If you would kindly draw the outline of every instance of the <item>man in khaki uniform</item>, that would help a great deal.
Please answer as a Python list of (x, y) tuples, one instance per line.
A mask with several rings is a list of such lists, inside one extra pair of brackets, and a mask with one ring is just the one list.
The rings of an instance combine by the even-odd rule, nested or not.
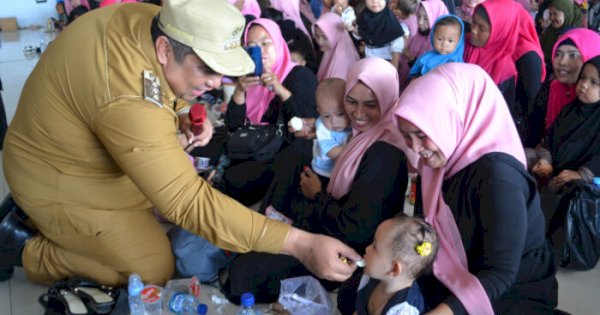
[[(244, 17), (228, 1), (210, 0), (170, 0), (161, 7), (137, 3), (114, 5), (89, 12), (72, 24), (50, 44), (25, 84), (17, 110), (5, 141), (4, 171), (14, 199), (31, 219), (39, 233), (26, 242), (21, 257), (28, 278), (33, 282), (46, 283), (74, 276), (89, 278), (110, 285), (125, 284), (130, 273), (137, 272), (148, 283), (165, 283), (173, 274), (173, 257), (167, 237), (148, 209), (155, 206), (170, 221), (209, 240), (222, 248), (238, 252), (260, 251), (293, 255), (319, 276), (334, 280), (343, 280), (349, 277), (356, 267), (339, 260), (340, 255), (355, 259), (361, 258), (353, 250), (333, 238), (307, 233), (248, 210), (235, 201), (213, 189), (197, 174), (182, 148), (181, 138), (196, 145), (207, 144), (212, 134), (212, 126), (208, 124), (201, 135), (195, 137), (189, 130), (189, 122), (177, 115), (185, 111), (186, 102), (220, 85), (222, 75), (239, 76), (253, 71), (253, 63), (239, 44), (244, 25)], [(13, 265), (0, 261), (0, 269), (12, 269)]]

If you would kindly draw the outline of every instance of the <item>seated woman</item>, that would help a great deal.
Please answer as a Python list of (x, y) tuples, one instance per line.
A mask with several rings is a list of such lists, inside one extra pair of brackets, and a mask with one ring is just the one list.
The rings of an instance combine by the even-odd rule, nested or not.
[(327, 12), (322, 14), (313, 26), (313, 32), (315, 40), (323, 54), (316, 78), (320, 81), (331, 78), (339, 78), (345, 80), (350, 67), (360, 59), (359, 55), (348, 32), (344, 29), (342, 20), (338, 14)]
[[(379, 58), (366, 58), (355, 64), (349, 71), (345, 94), (344, 107), (351, 121), (353, 136), (337, 159), (329, 184), (324, 192), (316, 174), (309, 170), (302, 173), (300, 186), (305, 197), (304, 203), (296, 203), (294, 208), (285, 209), (279, 208), (284, 213), (294, 215), (295, 220), (293, 224), (307, 230), (316, 231), (338, 238), (360, 253), (364, 253), (366, 248), (371, 242), (378, 224), (403, 210), (404, 202), (404, 195), (407, 185), (407, 169), (405, 156), (400, 149), (404, 143), (398, 131), (393, 125), (390, 114), (397, 105), (398, 97), (398, 77), (395, 68), (388, 62)], [(309, 273), (297, 260), (281, 255), (273, 255), (262, 253), (249, 253), (237, 257), (229, 268), (229, 278), (222, 289), (229, 298), (236, 301), (243, 292), (261, 292), (255, 297), (262, 302), (274, 302), (279, 294), (280, 280)], [(263, 204), (276, 204), (278, 200), (270, 200)], [(298, 191), (297, 186), (291, 186), (289, 191)], [(292, 165), (288, 169), (296, 167)]]
[(575, 89), (577, 79), (582, 67), (583, 63), (595, 56), (600, 54), (600, 35), (590, 30), (582, 28), (577, 28), (567, 32), (559, 38), (554, 46), (552, 54), (552, 60), (554, 79), (543, 84), (538, 93), (532, 107), (528, 111), (528, 117), (526, 122), (527, 130), (525, 145), (527, 147), (534, 148), (540, 143), (557, 116), (563, 107), (575, 100), (576, 96)]
[(516, 120), (518, 111), (515, 107), (516, 101), (516, 94), (515, 85), (517, 78), (517, 69), (511, 57), (519, 37), (519, 23), (516, 15), (512, 8), (513, 0), (498, 0), (481, 3), (477, 6), (472, 16), (471, 31), (465, 50), (464, 58), (465, 62), (479, 65), (489, 74), (496, 83), (505, 99), (514, 120)]
[[(286, 44), (276, 23), (267, 19), (258, 19), (249, 23), (246, 29), (245, 40), (246, 45), (261, 47), (264, 73), (260, 77), (252, 76), (245, 76), (238, 79), (231, 101), (228, 105), (225, 117), (225, 123), (229, 130), (233, 131), (247, 122), (254, 124), (276, 124), (280, 112), (286, 125), (293, 116), (306, 117), (316, 117), (315, 90), (318, 83), (314, 75), (308, 68), (297, 65), (291, 61), (290, 53)], [(226, 193), (246, 205), (250, 205), (260, 200), (268, 187), (273, 175), (270, 169), (271, 161), (239, 161), (233, 160), (231, 166), (225, 172), (224, 177)], [(300, 151), (305, 150), (310, 153), (311, 143), (304, 139), (295, 139), (286, 144), (292, 144)]]
[(523, 143), (525, 143), (526, 131), (526, 122), (528, 111), (543, 83), (546, 77), (546, 70), (542, 50), (539, 41), (534, 22), (529, 13), (521, 4), (507, 3), (507, 5), (512, 5), (514, 12), (518, 15), (519, 29), (519, 37), (511, 58), (515, 64), (518, 74), (516, 86), (516, 118), (517, 128), (520, 136)]
[(420, 285), (424, 292), (426, 308), (433, 314), (551, 314), (557, 303), (557, 285), (553, 253), (545, 238), (544, 221), (534, 180), (525, 169), (525, 156), (516, 130), (504, 100), (496, 85), (481, 68), (470, 64), (450, 63), (439, 67), (412, 83), (403, 95), (395, 113), (401, 131), (409, 149), (420, 155), (418, 171), (421, 177), (422, 190), (422, 203), (426, 220), (433, 225), (440, 238), (440, 247), (434, 267), (434, 277), (421, 279)]
[(550, 25), (544, 29), (540, 35), (540, 41), (544, 56), (547, 72), (551, 72), (553, 53), (553, 48), (558, 39), (563, 33), (571, 28), (581, 27), (582, 19), (581, 11), (574, 2), (573, 0), (546, 0), (542, 3), (548, 7)]
[[(544, 183), (549, 183), (550, 190), (542, 189), (543, 195), (555, 195), (555, 192), (569, 182), (575, 180), (582, 180), (590, 184), (595, 176), (600, 176), (600, 115), (600, 56), (596, 56), (585, 63), (577, 82), (575, 90), (577, 97), (574, 101), (562, 109), (550, 128), (549, 133), (542, 145), (537, 151), (537, 155), (541, 157), (532, 167), (533, 173)], [(548, 196), (548, 203), (545, 209), (548, 219), (552, 217), (555, 198)]]

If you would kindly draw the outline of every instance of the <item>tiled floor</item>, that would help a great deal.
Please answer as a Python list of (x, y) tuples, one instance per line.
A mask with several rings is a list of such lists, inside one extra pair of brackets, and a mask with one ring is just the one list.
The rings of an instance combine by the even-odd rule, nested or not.
[[(53, 34), (47, 34), (40, 31), (29, 31), (24, 31), (4, 33), (0, 32), (1, 39), (0, 48), (0, 77), (3, 81), (4, 89), (2, 96), (4, 100), (9, 121), (13, 115), (24, 83), (29, 73), (35, 65), (36, 58), (26, 58), (22, 52), (26, 45), (38, 46), (42, 38), (47, 42), (53, 38)], [(600, 263), (595, 269), (585, 272), (577, 272), (560, 270), (558, 274), (559, 284), (559, 307), (563, 310), (573, 314), (584, 315), (600, 314)], [(0, 315), (23, 315), (42, 314), (43, 310), (36, 300), (45, 291), (45, 287), (28, 282), (21, 268), (17, 268), (14, 276), (10, 281), (0, 282)], [(0, 168), (1, 181), (0, 186), (1, 197), (6, 195), (9, 191)], [(213, 295), (218, 293), (212, 288), (205, 287), (202, 291), (206, 301)], [(220, 314), (234, 314), (234, 308), (230, 305), (225, 305)]]

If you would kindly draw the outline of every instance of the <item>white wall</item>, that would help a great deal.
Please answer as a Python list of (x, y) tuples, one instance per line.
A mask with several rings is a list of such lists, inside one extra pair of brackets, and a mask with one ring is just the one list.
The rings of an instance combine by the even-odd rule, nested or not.
[(36, 0), (0, 0), (0, 17), (16, 17), (18, 26), (20, 28), (26, 28), (33, 24), (40, 25), (46, 27), (47, 19), (51, 17), (58, 17), (55, 8), (56, 0), (48, 0), (44, 3), (36, 3)]

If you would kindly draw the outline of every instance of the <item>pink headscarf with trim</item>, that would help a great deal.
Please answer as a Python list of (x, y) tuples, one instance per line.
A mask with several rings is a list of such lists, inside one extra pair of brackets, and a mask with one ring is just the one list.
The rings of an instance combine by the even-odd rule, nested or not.
[(469, 314), (476, 314), (480, 315), (493, 314), (491, 303), (479, 280), (468, 271), (468, 264), (458, 227), (451, 211), (442, 196), (442, 185), (444, 180), (452, 176), (484, 155), (493, 152), (502, 152), (513, 156), (525, 166), (525, 154), (507, 105), (497, 86), (487, 73), (478, 66), (464, 63), (448, 63), (439, 66), (411, 83), (402, 96), (395, 112), (395, 118), (403, 118), (416, 126), (432, 140), (447, 158), (447, 164), (440, 168), (433, 169), (419, 162), (419, 170), (422, 180), (422, 193), (423, 205), (426, 221), (433, 225), (438, 234), (440, 245), (437, 257), (434, 263), (434, 274), (461, 302)]
[(316, 26), (320, 28), (327, 38), (330, 44), (330, 49), (324, 52), (321, 61), (317, 74), (317, 79), (320, 81), (330, 78), (337, 78), (346, 79), (349, 68), (361, 58), (357, 52), (348, 32), (344, 29), (342, 20), (340, 16), (334, 13), (327, 12), (322, 14), (320, 18), (313, 25), (313, 33)]
[[(600, 35), (593, 31), (585, 28), (575, 28), (560, 36), (554, 45), (552, 52), (553, 60), (559, 45), (566, 39), (571, 39), (575, 44), (581, 55), (583, 63), (600, 54)], [(550, 84), (550, 88), (548, 100), (545, 126), (547, 131), (548, 130), (564, 106), (575, 100), (576, 96), (576, 84), (566, 85), (555, 79)]]
[(278, 10), (282, 12), (285, 19), (293, 20), (296, 26), (296, 27), (304, 32), (309, 38), (313, 38), (310, 33), (304, 24), (301, 17), (300, 12), (300, 0), (270, 0), (271, 7)]
[[(422, 35), (418, 33), (418, 24), (414, 34), (411, 34), (406, 44), (406, 49), (409, 54), (417, 58), (424, 53), (432, 49), (430, 37), (429, 35)], [(432, 32), (435, 21), (441, 16), (450, 13), (442, 0), (428, 0), (426, 1), (421, 1), (417, 10), (421, 7), (423, 7), (428, 17), (430, 32)], [(408, 77), (410, 71), (410, 67), (404, 55), (401, 55), (399, 66), (399, 73), (401, 81), (404, 86), (404, 83)]]
[(360, 132), (353, 128), (353, 136), (339, 156), (336, 161), (327, 190), (336, 200), (347, 194), (354, 179), (356, 172), (364, 154), (375, 141), (384, 141), (401, 149), (405, 149), (405, 143), (399, 131), (392, 122), (392, 114), (398, 103), (399, 92), (397, 88), (398, 84), (398, 74), (395, 68), (386, 60), (374, 57), (369, 57), (360, 60), (352, 66), (348, 72), (345, 96), (360, 81), (372, 90), (377, 99), (381, 115), (380, 121), (366, 131)]
[(237, 1), (244, 1), (244, 3), (240, 12), (244, 15), (251, 15), (255, 17), (256, 18), (260, 18), (261, 16), (261, 9), (257, 1), (255, 0), (228, 0), (230, 4), (234, 5)]
[[(276, 50), (276, 60), (270, 69), (263, 69), (276, 75), (280, 82), (283, 82), (289, 73), (297, 64), (292, 61), (287, 44), (281, 33), (279, 26), (272, 20), (260, 18), (252, 21), (247, 26), (244, 35), (244, 42), (247, 42), (248, 33), (251, 27), (258, 25), (264, 28), (269, 35)], [(275, 97), (275, 93), (269, 90), (265, 87), (261, 85), (255, 85), (247, 88), (246, 93), (246, 116), (252, 124), (260, 124), (263, 116), (267, 109), (271, 100)]]
[(490, 20), (490, 31), (488, 40), (483, 47), (476, 47), (471, 44), (470, 40), (470, 36), (467, 36), (464, 55), (464, 62), (480, 65), (490, 75), (496, 84), (500, 84), (509, 78), (514, 77), (516, 85), (517, 74), (517, 70), (514, 62), (512, 58), (519, 36), (519, 23), (517, 20), (518, 16), (510, 5), (515, 4), (514, 0), (495, 0), (481, 3), (476, 7), (483, 6)]

